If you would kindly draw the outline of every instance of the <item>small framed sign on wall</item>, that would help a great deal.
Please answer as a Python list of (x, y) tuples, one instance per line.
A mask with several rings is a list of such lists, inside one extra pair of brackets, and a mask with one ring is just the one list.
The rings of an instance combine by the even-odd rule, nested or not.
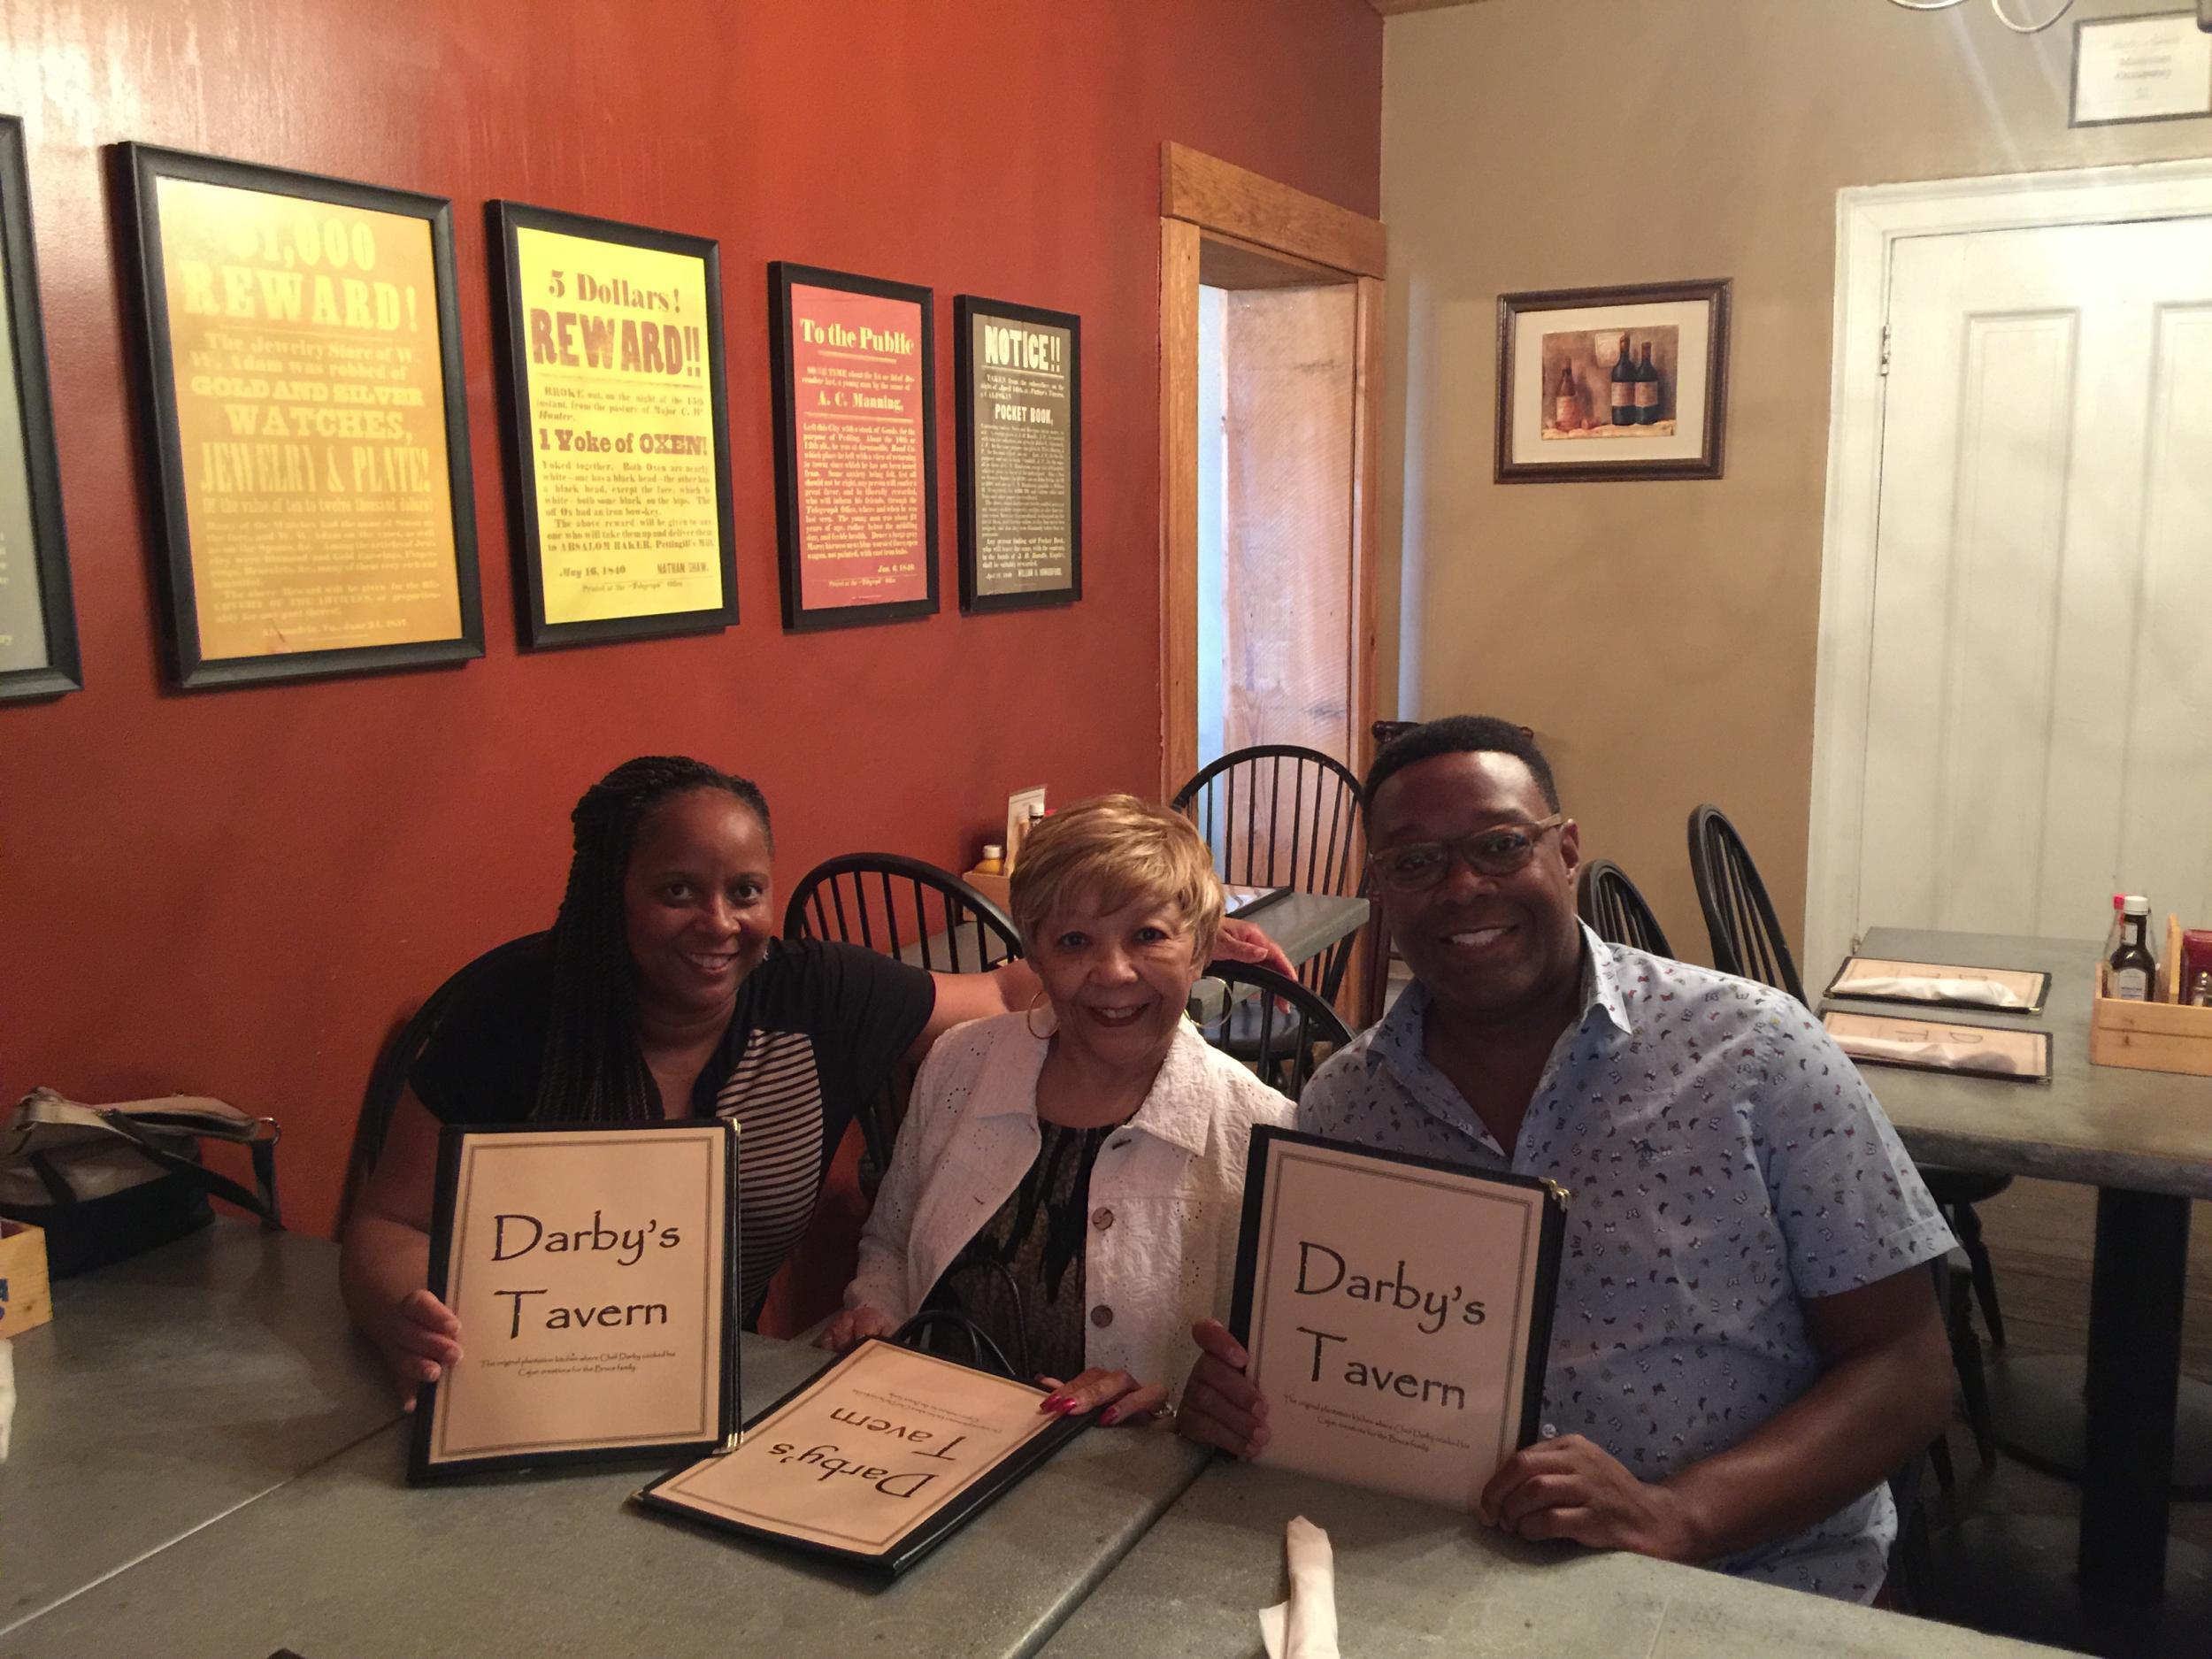
[(2077, 25), (2070, 125), (2075, 127), (2212, 117), (2212, 34), (2200, 29), (2196, 12), (2185, 11), (2081, 21)]

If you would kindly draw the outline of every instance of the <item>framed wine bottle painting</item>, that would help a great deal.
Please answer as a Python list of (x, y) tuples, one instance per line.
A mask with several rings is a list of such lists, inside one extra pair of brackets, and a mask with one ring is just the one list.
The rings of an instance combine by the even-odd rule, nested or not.
[(1496, 480), (1502, 482), (1720, 478), (1723, 471), (1731, 282), (1713, 280), (1505, 295), (1500, 300)]

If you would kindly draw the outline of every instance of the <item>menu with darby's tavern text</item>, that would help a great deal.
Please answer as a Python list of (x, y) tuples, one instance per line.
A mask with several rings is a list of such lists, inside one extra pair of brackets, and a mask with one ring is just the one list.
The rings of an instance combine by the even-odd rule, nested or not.
[(1250, 1356), (1249, 1373), (1268, 1402), (1269, 1442), (1255, 1460), (1471, 1511), (1496, 1468), (1537, 1434), (1567, 1194), (1548, 1182), (1342, 1144), (1289, 1131), (1261, 1126), (1253, 1130), (1232, 1328)]
[(902, 1571), (1088, 1425), (1093, 1417), (1065, 1417), (1039, 1410), (1046, 1391), (880, 1340), (868, 1340), (749, 1425), (737, 1448), (671, 1475), (637, 1494), (646, 1508), (896, 1574)]
[(622, 1125), (449, 1127), (443, 1131), (429, 1286), (460, 1319), (463, 1359), (419, 1394), (410, 1476), (414, 1481), (485, 1469), (552, 1465), (605, 1458), (690, 1455), (724, 1442), (737, 1425), (737, 1126), (720, 1119)]

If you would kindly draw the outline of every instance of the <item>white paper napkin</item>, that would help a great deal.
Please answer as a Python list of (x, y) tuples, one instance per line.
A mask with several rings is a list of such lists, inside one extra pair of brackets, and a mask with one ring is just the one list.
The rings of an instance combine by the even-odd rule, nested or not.
[(1836, 1036), (1837, 1042), (1847, 1055), (1855, 1059), (1891, 1060), (1912, 1064), (2009, 1074), (2018, 1071), (2012, 1055), (1980, 1044), (1915, 1041), (1855, 1034)]
[(12, 1434), (12, 1425), (16, 1402), (16, 1393), (11, 1340), (0, 1337), (0, 1463), (4, 1463), (8, 1455)]
[(2006, 985), (1985, 979), (1941, 979), (1920, 977), (1869, 977), (1850, 980), (1836, 988), (1836, 995), (1884, 997), (1932, 1002), (1964, 1002), (1993, 1008), (2024, 1010), (2031, 1004)]
[(1290, 1588), (1287, 1602), (1262, 1609), (1258, 1616), (1268, 1659), (1340, 1659), (1334, 1594), (1333, 1551), (1327, 1532), (1301, 1516), (1286, 1524), (1286, 1551)]

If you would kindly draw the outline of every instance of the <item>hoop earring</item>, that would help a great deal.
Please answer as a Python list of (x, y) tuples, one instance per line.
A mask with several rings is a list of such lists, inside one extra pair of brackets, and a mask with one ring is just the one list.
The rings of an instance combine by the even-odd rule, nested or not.
[(1041, 1041), (1048, 1040), (1056, 1033), (1056, 1018), (1048, 1014), (1048, 1028), (1042, 1033), (1036, 1030), (1033, 1017), (1035, 1011), (1045, 1001), (1045, 994), (1041, 987), (1025, 1010), (1025, 1026), (1033, 1038)]

